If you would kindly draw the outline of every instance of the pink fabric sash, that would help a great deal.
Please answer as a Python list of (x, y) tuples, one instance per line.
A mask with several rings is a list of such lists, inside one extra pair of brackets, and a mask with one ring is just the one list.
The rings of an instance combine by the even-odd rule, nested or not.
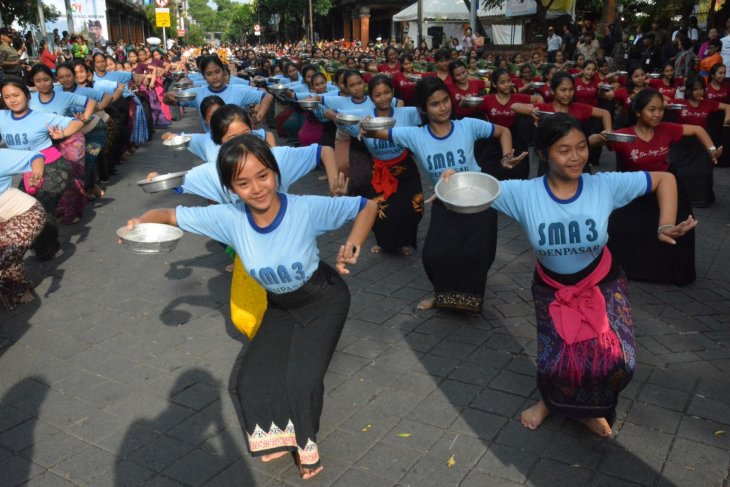
[[(607, 372), (623, 354), (620, 341), (609, 325), (605, 299), (597, 284), (610, 272), (612, 257), (608, 248), (604, 247), (602, 256), (595, 270), (582, 280), (572, 286), (564, 285), (549, 277), (538, 262), (536, 271), (546, 284), (556, 289), (554, 299), (549, 306), (549, 312), (556, 330), (563, 342), (558, 369), (565, 370), (573, 383), (580, 383), (589, 360), (591, 358), (591, 376), (596, 376)], [(596, 346), (590, 346), (593, 339), (597, 339)]]
[[(52, 146), (40, 151), (45, 157), (45, 165), (51, 164), (61, 158), (62, 155), (58, 147)], [(26, 193), (32, 196), (35, 196), (38, 190), (42, 187), (44, 181), (42, 177), (41, 180), (37, 186), (30, 186), (30, 179), (32, 176), (32, 172), (25, 172), (23, 175), (23, 180), (26, 191)]]

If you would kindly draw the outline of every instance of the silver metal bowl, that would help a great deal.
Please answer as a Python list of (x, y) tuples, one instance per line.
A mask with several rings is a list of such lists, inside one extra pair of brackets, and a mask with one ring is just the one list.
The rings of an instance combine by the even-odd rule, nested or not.
[(317, 100), (302, 100), (298, 101), (298, 103), (301, 108), (308, 110), (314, 110), (318, 108), (320, 104), (321, 103)]
[(406, 77), (409, 81), (416, 82), (422, 79), (422, 75), (418, 74), (410, 74), (406, 75)]
[(536, 81), (538, 82), (532, 81), (534, 82), (530, 82), (528, 86), (532, 89), (536, 89), (544, 87), (547, 84), (544, 82)]
[(187, 74), (186, 73), (184, 70), (181, 70), (177, 71), (173, 71), (171, 74), (175, 77), (183, 77)]
[(178, 172), (159, 175), (149, 180), (146, 179), (137, 181), (138, 186), (146, 193), (154, 193), (179, 187), (183, 185), (187, 171), (181, 171), (183, 172)]
[(368, 119), (362, 122), (362, 127), (366, 130), (380, 130), (389, 129), (395, 126), (396, 122), (395, 118), (389, 117), (376, 117)]
[(163, 140), (163, 145), (168, 148), (175, 150), (181, 150), (186, 149), (189, 145), (192, 138), (191, 136), (183, 135), (177, 135), (164, 141)]
[(182, 230), (174, 226), (155, 223), (139, 223), (131, 230), (125, 226), (117, 230), (117, 235), (121, 240), (126, 249), (134, 253), (155, 254), (170, 252), (176, 247), (178, 242), (183, 234)]
[(280, 82), (280, 78), (274, 77), (268, 77), (267, 80), (267, 82), (271, 83), (276, 84)]
[(667, 109), (672, 110), (682, 110), (686, 108), (686, 106), (682, 104), (677, 103), (667, 104)]
[(537, 113), (537, 114), (542, 120), (544, 117), (549, 117), (555, 114), (556, 113), (552, 112), (538, 110)]
[(648, 76), (649, 78), (654, 79), (659, 79), (662, 77), (662, 73), (649, 73)]
[(260, 86), (266, 85), (266, 78), (262, 76), (255, 76), (252, 81), (253, 83), (254, 84)]
[(635, 141), (637, 137), (636, 135), (619, 133), (612, 132), (608, 132), (606, 135), (607, 140), (614, 142), (624, 142), (626, 143)]
[(489, 71), (488, 69), (478, 69), (477, 72), (477, 74), (481, 76), (485, 76), (488, 75)]
[(177, 101), (191, 101), (195, 99), (197, 95), (198, 94), (194, 91), (188, 90), (183, 90), (185, 91), (180, 91), (174, 92), (174, 95)]
[(625, 71), (621, 70), (616, 72), (616, 74), (619, 76), (626, 76), (628, 75), (628, 71)]
[(613, 90), (613, 85), (608, 83), (599, 83), (598, 86), (599, 90), (604, 91), (609, 91)]
[(467, 97), (463, 97), (460, 104), (465, 107), (476, 107), (480, 105), (484, 102), (484, 98), (477, 96), (471, 96)]
[(184, 90), (189, 88), (193, 86), (193, 82), (187, 78), (183, 78), (171, 84), (171, 88), (174, 90)]
[(499, 195), (501, 191), (500, 181), (488, 174), (477, 172), (460, 172), (452, 175), (448, 180), (439, 179), (435, 187), (435, 194), (449, 210), (459, 213), (476, 213), (484, 211), (489, 208), (491, 204)]
[(355, 115), (347, 114), (338, 114), (336, 117), (336, 122), (341, 125), (356, 125), (362, 121), (361, 117)]
[(272, 84), (267, 87), (270, 92), (274, 94), (280, 94), (284, 92), (288, 89), (288, 85), (280, 83), (275, 83), (277, 84)]

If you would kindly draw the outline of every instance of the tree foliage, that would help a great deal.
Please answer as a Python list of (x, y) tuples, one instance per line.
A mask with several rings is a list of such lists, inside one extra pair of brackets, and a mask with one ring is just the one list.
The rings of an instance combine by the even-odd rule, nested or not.
[[(7, 25), (12, 25), (15, 21), (21, 26), (26, 27), (32, 24), (38, 25), (37, 4), (37, 0), (0, 0), (0, 12), (2, 12), (2, 20)], [(61, 14), (54, 6), (44, 4), (43, 9), (44, 17), (47, 22), (54, 22), (59, 18)]]

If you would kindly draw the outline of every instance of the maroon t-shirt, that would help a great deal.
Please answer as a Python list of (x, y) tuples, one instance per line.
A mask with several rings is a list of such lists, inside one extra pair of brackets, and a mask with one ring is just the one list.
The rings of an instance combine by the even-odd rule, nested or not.
[(463, 98), (474, 96), (478, 96), (485, 88), (485, 83), (483, 80), (469, 79), (467, 89), (462, 89), (453, 82), (447, 85), (454, 109), (456, 114), (459, 119), (474, 114), (476, 107), (471, 108), (458, 106)]
[[(580, 121), (586, 121), (590, 119), (592, 115), (593, 107), (585, 104), (573, 102), (569, 104), (569, 109), (567, 113)], [(556, 111), (553, 103), (539, 103), (535, 105), (540, 111), (555, 113)]]
[(665, 97), (671, 100), (675, 98), (676, 90), (680, 86), (684, 83), (684, 78), (674, 78), (669, 85), (665, 84), (664, 79), (651, 79), (649, 82), (650, 87), (656, 90)]
[(720, 110), (718, 101), (703, 99), (696, 108), (688, 100), (682, 99), (676, 99), (673, 103), (685, 105), (684, 109), (676, 111), (678, 115), (677, 121), (682, 124), (697, 125), (707, 129), (707, 119), (710, 113)]
[(574, 101), (580, 103), (586, 104), (595, 107), (598, 103), (598, 88), (599, 80), (597, 76), (595, 76), (587, 83), (582, 76), (575, 79), (575, 90)]
[[(624, 170), (629, 171), (665, 171), (669, 168), (668, 157), (671, 144), (681, 141), (683, 134), (683, 127), (679, 124), (662, 122), (655, 129), (654, 135), (650, 141), (644, 141), (638, 137), (631, 143), (620, 143), (612, 142), (608, 144), (609, 148), (615, 152), (622, 163)], [(619, 133), (637, 135), (634, 126), (613, 131)]]
[(380, 73), (389, 73), (393, 74), (397, 73), (401, 71), (401, 66), (400, 62), (397, 62), (395, 66), (396, 67), (390, 67), (387, 63), (379, 64), (377, 66), (377, 71)]
[(730, 84), (726, 81), (721, 84), (720, 89), (716, 89), (712, 86), (712, 82), (707, 84), (706, 95), (706, 99), (716, 101), (720, 103), (726, 103), (730, 102)]
[(526, 94), (512, 94), (506, 104), (502, 105), (497, 98), (497, 95), (488, 95), (484, 97), (484, 101), (478, 108), (487, 115), (489, 121), (495, 124), (501, 125), (510, 128), (514, 125), (517, 115), (511, 108), (514, 103), (530, 103), (531, 96)]

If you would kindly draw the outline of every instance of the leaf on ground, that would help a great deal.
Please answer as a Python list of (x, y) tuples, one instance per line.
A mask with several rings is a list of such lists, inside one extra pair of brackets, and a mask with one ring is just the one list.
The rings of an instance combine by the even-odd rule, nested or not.
[(726, 431), (722, 430), (717, 430), (719, 431), (714, 432), (714, 436), (718, 438), (720, 438), (726, 435)]
[(455, 456), (453, 453), (450, 458), (446, 461), (448, 467), (450, 468), (456, 465)]
[(367, 432), (372, 428), (372, 424), (370, 423), (369, 422), (366, 426), (361, 429), (362, 432)]
[(409, 433), (401, 433), (397, 434), (397, 436), (403, 438), (407, 438), (411, 436), (411, 434)]

